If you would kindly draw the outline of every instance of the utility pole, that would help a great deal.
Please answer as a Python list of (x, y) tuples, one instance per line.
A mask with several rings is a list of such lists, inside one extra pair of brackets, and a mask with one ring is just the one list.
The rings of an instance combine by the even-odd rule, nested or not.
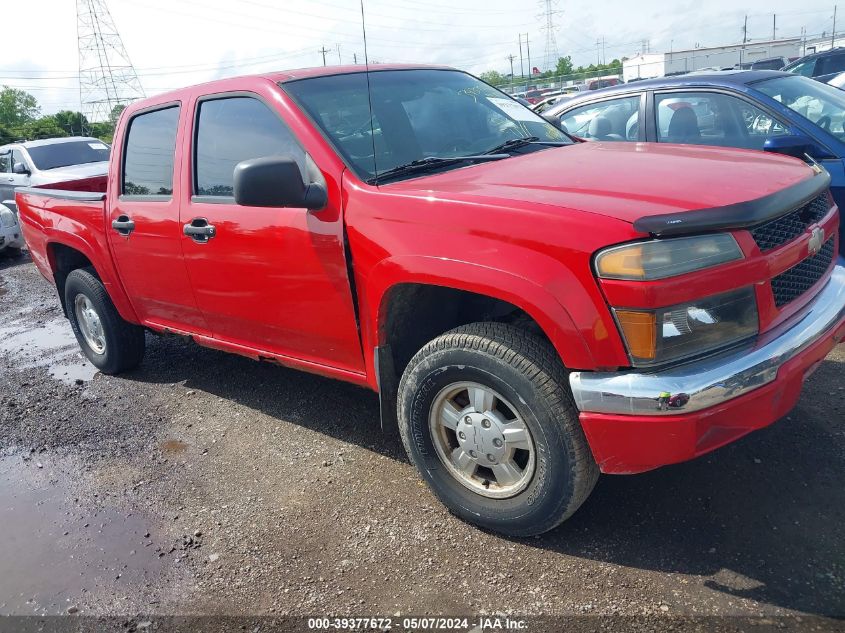
[(340, 49), (340, 44), (338, 43), (337, 42), (336, 46), (338, 58), (338, 63), (341, 64), (342, 64), (341, 54)]
[(834, 46), (835, 39), (836, 21), (837, 9), (837, 5), (834, 5), (833, 24), (833, 28), (831, 38), (831, 48), (835, 47)]
[(524, 80), (525, 77), (524, 72), (523, 53), (522, 48), (522, 35), (520, 32), (519, 37), (519, 44), (520, 60), (521, 78)]
[(744, 19), (743, 30), (743, 38), (742, 47), (740, 51), (740, 64), (741, 66), (744, 60), (744, 55), (745, 47), (747, 40), (747, 14)]
[(597, 54), (597, 66), (601, 64), (601, 54), (600, 50), (601, 40), (597, 38), (596, 42)]
[(533, 75), (533, 68), (531, 64), (530, 47), (528, 35), (526, 32), (525, 37), (526, 51), (528, 68), (529, 74), (529, 80)]
[(326, 54), (331, 50), (324, 47), (326, 46), (323, 46), (322, 48), (317, 51), (322, 54), (323, 64), (323, 66), (326, 66)]
[(353, 53), (353, 58), (354, 64), (358, 65), (357, 64), (357, 53)]
[(772, 41), (776, 40), (776, 14), (773, 14), (773, 30)]
[(510, 63), (511, 73), (511, 91), (513, 92), (514, 77), (514, 73), (513, 64), (515, 57), (512, 53), (506, 58), (508, 59)]

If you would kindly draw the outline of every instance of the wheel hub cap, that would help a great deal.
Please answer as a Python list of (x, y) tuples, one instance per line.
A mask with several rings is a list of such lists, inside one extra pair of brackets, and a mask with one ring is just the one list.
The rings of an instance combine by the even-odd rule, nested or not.
[(451, 475), (467, 488), (483, 496), (494, 498), (506, 498), (514, 496), (526, 488), (533, 477), (535, 466), (535, 447), (529, 430), (513, 405), (491, 388), (477, 383), (459, 382), (444, 387), (435, 398), (430, 414), (429, 423), (432, 440), (438, 456)]
[(474, 412), (462, 417), (457, 426), (458, 445), (477, 462), (483, 465), (495, 464), (502, 461), (507, 454), (508, 450), (505, 445), (505, 439), (503, 431), (503, 424), (497, 420), (495, 414), (486, 415)]
[(106, 350), (106, 341), (104, 331), (100, 317), (90, 300), (85, 295), (79, 294), (74, 301), (74, 309), (80, 331), (84, 340), (94, 353), (99, 354), (104, 354)]

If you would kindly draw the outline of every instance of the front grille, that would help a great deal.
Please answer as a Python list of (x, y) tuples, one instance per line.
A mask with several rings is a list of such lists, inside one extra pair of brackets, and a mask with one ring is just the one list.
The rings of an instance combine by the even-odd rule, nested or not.
[(834, 238), (830, 237), (817, 254), (806, 259), (779, 275), (773, 278), (771, 282), (775, 305), (779, 308), (799, 297), (818, 281), (825, 273), (833, 260), (834, 252)]
[(821, 194), (805, 205), (786, 215), (761, 225), (751, 230), (753, 238), (762, 252), (768, 251), (792, 241), (806, 231), (807, 227), (819, 221), (826, 215), (830, 208), (827, 192)]

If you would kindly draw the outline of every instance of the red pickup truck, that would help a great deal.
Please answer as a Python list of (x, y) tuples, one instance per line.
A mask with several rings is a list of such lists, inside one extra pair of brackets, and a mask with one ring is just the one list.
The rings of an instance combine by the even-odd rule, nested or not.
[(845, 334), (845, 266), (836, 260), (839, 213), (829, 194), (827, 172), (793, 158), (723, 148), (577, 142), (498, 91), (464, 72), (444, 68), (381, 65), (367, 73), (360, 66), (311, 69), (223, 80), (146, 99), (125, 109), (116, 131), (106, 193), (28, 189), (17, 192), (23, 231), (38, 270), (57, 287), (60, 300), (87, 357), (107, 375), (129, 370), (142, 362), (146, 331), (180, 334), (207, 346), (346, 380), (379, 392), (383, 427), (397, 427), (412, 462), (444, 505), (464, 519), (513, 536), (542, 533), (569, 517), (590, 494), (599, 473), (636, 473), (699, 456), (779, 419), (797, 402), (803, 381)]

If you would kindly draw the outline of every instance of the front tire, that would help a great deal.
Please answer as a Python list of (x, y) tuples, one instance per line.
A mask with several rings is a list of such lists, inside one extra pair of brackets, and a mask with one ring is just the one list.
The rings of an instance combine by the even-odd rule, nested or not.
[(77, 269), (68, 274), (65, 285), (65, 305), (73, 331), (84, 354), (103, 374), (113, 375), (137, 367), (143, 358), (145, 343), (145, 336), (143, 328), (125, 321), (116, 310), (102, 283), (93, 273), (93, 269)]
[(501, 323), (477, 323), (457, 328), (436, 338), (416, 354), (407, 367), (400, 382), (398, 402), (399, 428), (406, 451), (433, 492), (450, 511), (466, 521), (511, 536), (530, 536), (549, 531), (571, 516), (590, 494), (600, 473), (583, 434), (567, 383), (566, 373), (551, 345), (527, 331)]

